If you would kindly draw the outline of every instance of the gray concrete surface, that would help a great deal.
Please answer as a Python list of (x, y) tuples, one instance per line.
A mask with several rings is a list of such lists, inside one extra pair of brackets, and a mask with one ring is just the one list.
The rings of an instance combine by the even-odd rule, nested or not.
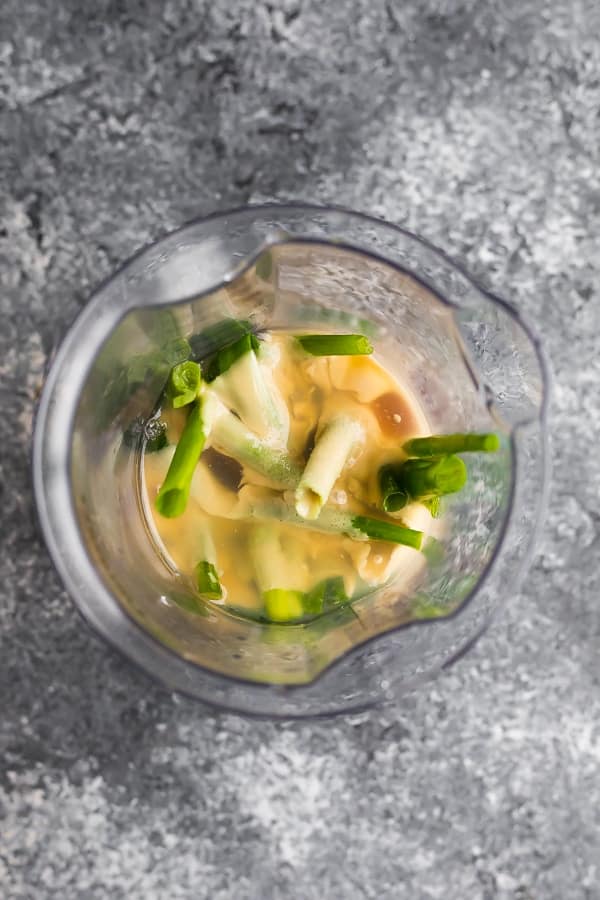
[[(160, 1), (156, 0), (3, 0), (0, 9), (0, 398), (0, 643), (0, 895), (7, 900), (197, 900), (376, 898), (380, 900), (589, 900), (600, 897), (600, 353), (600, 178), (600, 8), (596, 0), (405, 0)], [(95, 284), (144, 242), (195, 214), (274, 197), (340, 202), (409, 226), (437, 243), (526, 312), (543, 336), (556, 373), (552, 425), (555, 462), (553, 497), (540, 553), (520, 597), (512, 597), (478, 646), (442, 679), (381, 713), (324, 723), (268, 724), (207, 712), (190, 702), (169, 696), (107, 649), (81, 622), (61, 587), (37, 534), (28, 467), (32, 417), (48, 354)]]

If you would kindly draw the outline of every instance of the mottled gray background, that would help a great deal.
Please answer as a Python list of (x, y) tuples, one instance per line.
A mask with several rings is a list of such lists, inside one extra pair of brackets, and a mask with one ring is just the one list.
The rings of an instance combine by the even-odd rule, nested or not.
[[(597, 0), (331, 0), (215, 1), (133, 0), (2, 0), (0, 7), (0, 276), (0, 509), (0, 641), (0, 896), (9, 900), (56, 898), (63, 900), (237, 900), (375, 898), (379, 900), (575, 900), (600, 897), (600, 453), (600, 243), (600, 8)], [(340, 202), (414, 228), (464, 262), (485, 282), (521, 306), (543, 335), (555, 370), (553, 416), (554, 490), (540, 553), (520, 597), (510, 597), (488, 634), (450, 673), (393, 708), (359, 719), (282, 726), (205, 712), (189, 701), (168, 696), (106, 648), (80, 621), (57, 580), (36, 532), (28, 465), (32, 417), (48, 354), (95, 284), (140, 245), (195, 214), (273, 197)]]

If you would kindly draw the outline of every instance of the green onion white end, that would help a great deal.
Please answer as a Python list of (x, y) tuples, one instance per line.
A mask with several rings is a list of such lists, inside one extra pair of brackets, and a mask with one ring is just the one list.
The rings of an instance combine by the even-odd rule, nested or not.
[(260, 363), (253, 349), (242, 355), (222, 374), (215, 378), (210, 387), (224, 404), (237, 414), (248, 429), (270, 444), (286, 445), (289, 433), (289, 413), (286, 405), (279, 394), (266, 364)]
[(295, 493), (295, 509), (300, 517), (311, 520), (316, 519), (327, 501), (335, 482), (339, 477), (354, 447), (364, 439), (364, 430), (361, 424), (347, 416), (338, 416), (330, 421), (322, 431), (310, 456)]

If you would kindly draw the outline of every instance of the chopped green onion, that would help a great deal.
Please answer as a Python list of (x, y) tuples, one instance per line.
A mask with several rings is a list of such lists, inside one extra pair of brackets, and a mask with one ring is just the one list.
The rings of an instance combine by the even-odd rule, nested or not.
[(296, 619), (300, 619), (304, 615), (303, 600), (303, 593), (300, 591), (281, 589), (276, 588), (263, 592), (263, 599), (265, 607), (265, 613), (270, 620), (276, 622), (286, 622)]
[(254, 335), (249, 335), (223, 353), (239, 348), (242, 343), (247, 349), (250, 343), (250, 352), (245, 352), (231, 363), (227, 369), (211, 381), (210, 387), (229, 410), (237, 415), (248, 428), (258, 436), (269, 440), (275, 439), (280, 446), (286, 446), (289, 433), (289, 412), (287, 406), (265, 366), (261, 365), (253, 348)]
[(197, 398), (202, 381), (201, 367), (198, 363), (191, 361), (185, 361), (173, 367), (171, 371), (167, 385), (167, 395), (173, 408), (180, 408), (191, 403)]
[(316, 519), (327, 500), (336, 481), (339, 477), (355, 445), (364, 439), (364, 430), (359, 422), (346, 415), (340, 415), (329, 421), (321, 431), (309, 458), (295, 493), (295, 507), (298, 514), (307, 519)]
[(275, 498), (265, 501), (261, 501), (248, 504), (243, 514), (234, 516), (242, 519), (247, 518), (266, 521), (275, 520), (324, 533), (344, 534), (353, 540), (364, 541), (371, 539), (388, 541), (413, 547), (419, 549), (422, 536), (422, 532), (374, 518), (350, 515), (333, 507), (324, 507), (316, 519), (305, 519), (298, 515), (295, 509), (282, 499)]
[(220, 582), (215, 566), (211, 563), (207, 561), (200, 561), (195, 568), (196, 584), (201, 595), (210, 599), (220, 599), (222, 596), (222, 590)]
[(192, 478), (199, 458), (204, 447), (206, 436), (202, 410), (202, 404), (199, 400), (190, 410), (187, 421), (176, 448), (164, 481), (155, 500), (155, 505), (159, 513), (166, 517), (175, 517), (181, 515), (185, 510), (188, 500)]
[(207, 382), (213, 381), (220, 375), (224, 373), (241, 357), (247, 353), (258, 350), (260, 343), (257, 337), (251, 333), (247, 333), (233, 343), (219, 350), (208, 364), (205, 377)]
[[(467, 471), (463, 460), (457, 456), (444, 456), (440, 458), (409, 459), (398, 465), (386, 465), (379, 471), (379, 481), (382, 494), (383, 509), (390, 512), (403, 507), (397, 505), (398, 499), (405, 495), (409, 501), (430, 501), (443, 495), (460, 491), (467, 481)], [(436, 504), (432, 514), (436, 514)]]
[(396, 467), (392, 465), (384, 465), (379, 471), (379, 482), (382, 495), (382, 504), (385, 511), (390, 513), (398, 511), (405, 507), (410, 501), (408, 493), (400, 487), (395, 475)]
[(215, 408), (215, 412), (211, 435), (212, 443), (221, 451), (230, 455), (240, 463), (251, 468), (277, 483), (287, 487), (295, 487), (300, 479), (301, 471), (285, 451), (273, 448), (264, 443), (254, 434), (244, 427), (243, 423), (220, 403), (217, 398), (211, 397), (212, 404)]
[(404, 452), (410, 457), (430, 457), (467, 452), (496, 452), (500, 446), (498, 435), (493, 433), (474, 434), (462, 433), (457, 434), (439, 435), (411, 439), (403, 445)]
[(356, 516), (352, 518), (352, 526), (357, 530), (371, 539), (391, 542), (412, 547), (415, 549), (420, 549), (423, 537), (423, 532), (374, 518), (361, 516)]
[(316, 334), (297, 336), (297, 340), (305, 351), (314, 356), (345, 355), (367, 355), (373, 353), (373, 347), (367, 338), (358, 334), (334, 334), (330, 335)]

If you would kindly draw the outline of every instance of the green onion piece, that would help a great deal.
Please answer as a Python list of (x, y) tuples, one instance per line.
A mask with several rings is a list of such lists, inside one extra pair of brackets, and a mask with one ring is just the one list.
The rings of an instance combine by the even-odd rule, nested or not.
[(305, 351), (314, 356), (345, 355), (367, 355), (373, 353), (373, 347), (367, 338), (358, 334), (334, 334), (330, 335), (316, 334), (297, 336), (297, 340)]
[(257, 351), (260, 345), (258, 338), (253, 334), (247, 333), (233, 343), (218, 351), (208, 365), (206, 371), (206, 381), (210, 382), (227, 371), (233, 364), (238, 359), (245, 354), (252, 351)]
[(240, 419), (226, 409), (215, 415), (212, 427), (212, 443), (219, 450), (231, 456), (243, 465), (253, 469), (276, 483), (289, 487), (296, 487), (300, 479), (301, 470), (288, 456), (287, 452), (273, 448), (263, 442), (253, 433), (246, 429)]
[(171, 371), (167, 385), (167, 395), (171, 403), (174, 408), (180, 408), (191, 403), (197, 398), (202, 380), (201, 369), (198, 363), (191, 361), (185, 361), (173, 367)]
[(499, 449), (500, 443), (498, 435), (493, 433), (476, 434), (458, 433), (457, 434), (441, 435), (411, 439), (403, 445), (404, 452), (410, 457), (430, 457), (467, 452), (494, 452)]
[(311, 615), (319, 615), (333, 608), (348, 602), (350, 598), (346, 595), (344, 580), (342, 576), (337, 576), (324, 579), (304, 595), (303, 603), (304, 613)]
[(184, 512), (188, 501), (192, 477), (206, 439), (201, 403), (197, 402), (191, 409), (164, 481), (155, 500), (155, 506), (160, 514), (170, 518), (179, 516)]
[(276, 622), (286, 622), (296, 619), (300, 619), (304, 615), (303, 600), (304, 594), (300, 591), (281, 589), (276, 588), (263, 592), (263, 600), (265, 607), (265, 613), (270, 620)]
[[(286, 403), (271, 378), (269, 378), (265, 369), (259, 362), (258, 356), (254, 349), (257, 339), (252, 335), (246, 337), (241, 343), (247, 348), (251, 344), (251, 352), (245, 352), (232, 362), (229, 358), (223, 362), (232, 364), (226, 370), (211, 381), (210, 386), (221, 401), (231, 412), (236, 414), (249, 429), (261, 438), (276, 437), (281, 445), (286, 445), (289, 433), (289, 413)], [(240, 343), (225, 351), (240, 350)]]
[(296, 513), (295, 509), (282, 499), (277, 498), (248, 504), (244, 514), (237, 517), (262, 521), (274, 520), (324, 533), (344, 534), (353, 540), (364, 541), (369, 539), (386, 540), (419, 548), (422, 532), (378, 519), (352, 515), (340, 511), (336, 508), (324, 507), (317, 519), (311, 520), (304, 519)]
[(400, 487), (396, 476), (396, 472), (398, 467), (390, 464), (382, 466), (379, 471), (379, 483), (382, 496), (382, 501), (383, 509), (387, 512), (395, 512), (400, 510), (406, 506), (410, 501), (410, 497), (406, 491)]
[(200, 593), (209, 599), (220, 599), (222, 596), (222, 590), (220, 582), (215, 566), (211, 563), (207, 561), (200, 561), (195, 568), (196, 583)]
[(459, 456), (444, 456), (440, 458), (409, 459), (397, 466), (387, 466), (388, 471), (384, 474), (385, 478), (394, 481), (396, 491), (403, 491), (414, 501), (426, 500), (459, 491), (463, 488), (467, 480), (467, 470), (464, 462)]
[(355, 445), (365, 439), (365, 431), (359, 422), (346, 415), (339, 415), (325, 424), (313, 448), (295, 493), (295, 507), (298, 514), (307, 519), (316, 519), (327, 501), (334, 484), (339, 477)]
[(351, 519), (353, 528), (361, 532), (371, 539), (387, 541), (412, 547), (416, 549), (420, 549), (423, 537), (423, 533), (417, 530), (384, 521), (379, 519), (361, 516), (356, 516)]

